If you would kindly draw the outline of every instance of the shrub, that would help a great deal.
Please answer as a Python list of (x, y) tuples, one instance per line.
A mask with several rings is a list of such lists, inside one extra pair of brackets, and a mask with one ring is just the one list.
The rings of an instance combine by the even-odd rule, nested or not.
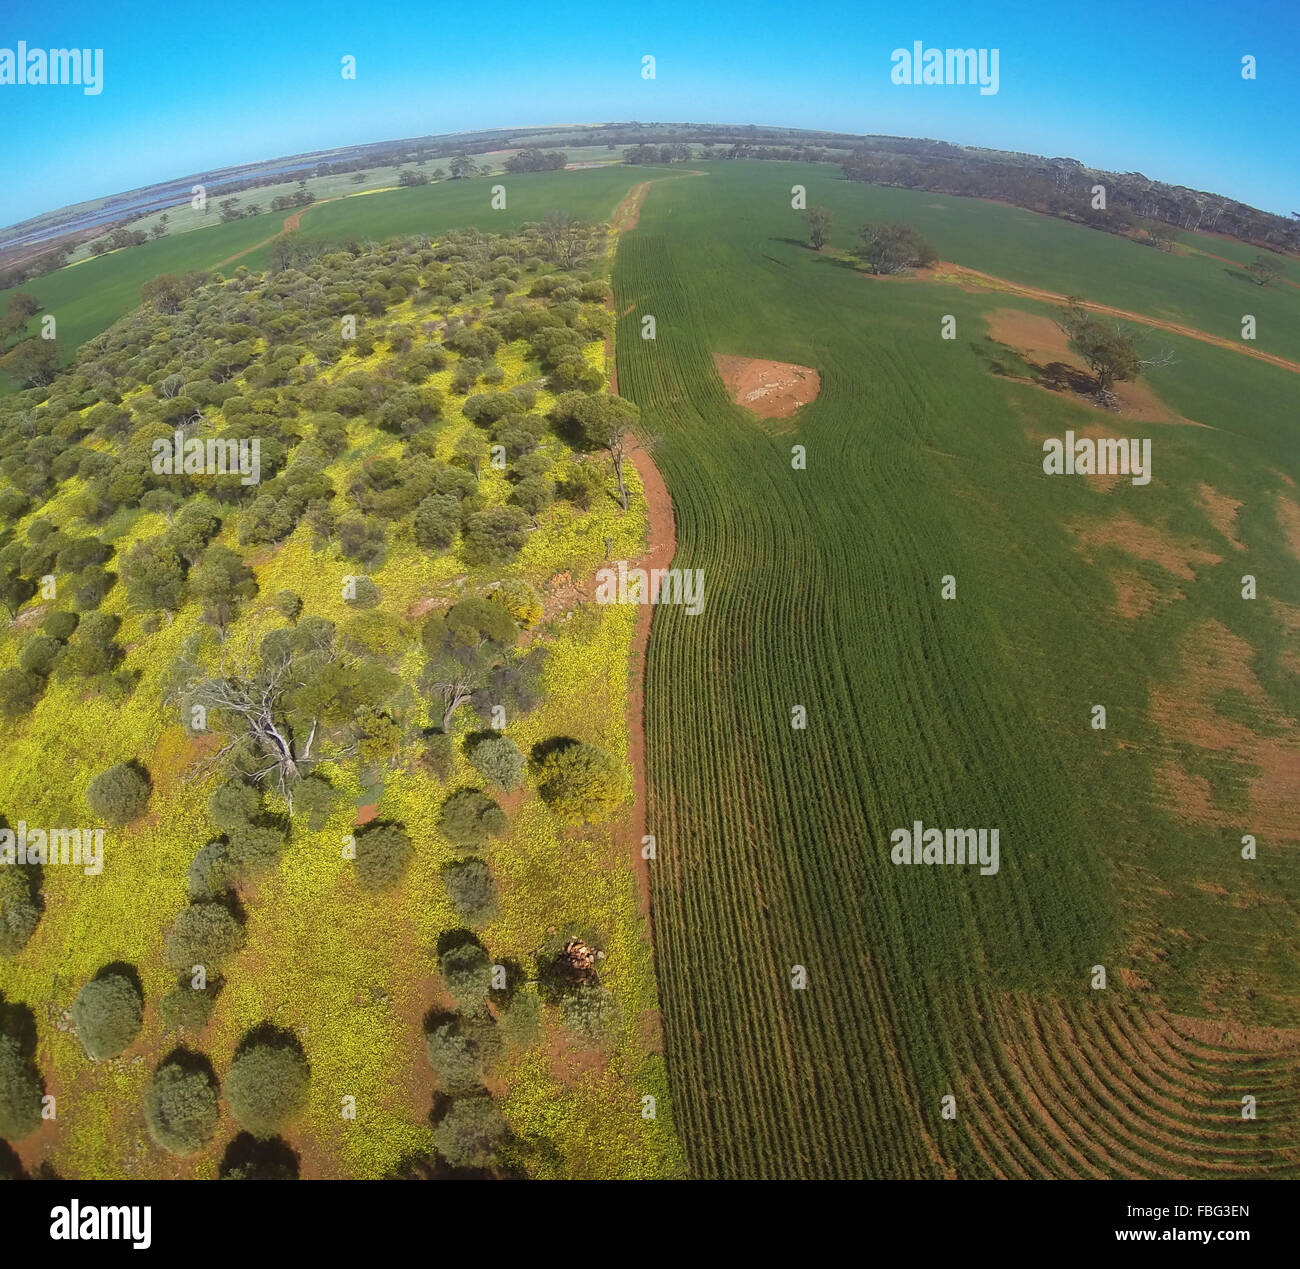
[(42, 625), (41, 630), (51, 638), (64, 643), (77, 628), (79, 619), (76, 613), (65, 610), (55, 610), (48, 615)]
[(92, 813), (113, 826), (123, 825), (141, 814), (147, 806), (151, 790), (148, 778), (138, 767), (128, 763), (118, 763), (95, 778), (87, 790), (86, 801)]
[(214, 1002), (213, 997), (206, 991), (184, 986), (178, 986), (162, 997), (160, 1011), (165, 1030), (172, 1032), (178, 1031), (194, 1033), (200, 1031), (206, 1024), (210, 1016)]
[(463, 849), (472, 850), (482, 849), (490, 837), (500, 836), (508, 826), (507, 818), (497, 803), (479, 790), (464, 788), (450, 795), (444, 803), (439, 819), (439, 829), (449, 841)]
[(492, 506), (468, 515), (465, 525), (464, 539), (466, 555), (472, 563), (487, 564), (502, 563), (512, 558), (523, 546), (528, 534), (528, 517), (518, 507)]
[(906, 269), (931, 265), (937, 258), (937, 253), (913, 226), (899, 223), (864, 224), (859, 232), (862, 253), (877, 274), (895, 273)]
[(377, 606), (381, 598), (381, 592), (375, 583), (367, 576), (358, 576), (353, 579), (352, 595), (345, 600), (351, 607), (365, 609)]
[(469, 762), (485, 779), (508, 791), (518, 788), (523, 781), (526, 760), (514, 741), (504, 736), (497, 735), (484, 738), (472, 746), (469, 753)]
[(426, 736), (424, 743), (424, 757), (431, 771), (441, 780), (446, 781), (453, 771), (455, 754), (453, 737), (445, 733), (436, 731)]
[(296, 1048), (288, 1044), (259, 1042), (248, 1045), (237, 1054), (225, 1082), (225, 1095), (233, 1115), (243, 1128), (261, 1140), (271, 1138), (299, 1111), (306, 1101), (310, 1072), (304, 1057)]
[(117, 1056), (134, 1040), (141, 1028), (143, 1003), (136, 985), (126, 976), (113, 973), (93, 979), (84, 985), (72, 1006), (71, 1013), (78, 1037), (88, 1057), (95, 1061)]
[(507, 1136), (507, 1128), (497, 1108), (488, 1096), (455, 1099), (440, 1123), (434, 1128), (434, 1146), (452, 1167), (483, 1168), (495, 1161), (497, 1153)]
[(25, 672), (15, 667), (11, 667), (0, 674), (0, 713), (11, 719), (21, 718), (31, 710), (40, 696), (42, 688), (42, 680), (36, 676)]
[(223, 905), (211, 902), (199, 902), (184, 908), (166, 936), (165, 949), (167, 964), (187, 971), (194, 965), (203, 965), (210, 970), (218, 966), (243, 946), (245, 939), (243, 927)]
[(398, 883), (409, 865), (413, 852), (409, 835), (403, 826), (396, 824), (385, 824), (372, 827), (356, 835), (356, 865), (358, 877), (363, 888), (373, 891), (386, 890)]
[[(503, 647), (514, 643), (519, 633), (514, 619), (502, 606), (484, 598), (469, 598), (455, 605), (445, 615), (435, 614), (426, 624), (426, 630), (437, 629), (437, 622), (441, 621), (446, 645), (456, 648), (476, 648), (486, 644)], [(430, 638), (425, 635), (426, 646)]]
[(12, 956), (22, 949), (30, 939), (40, 919), (40, 910), (33, 896), (30, 879), (25, 871), (13, 865), (0, 865), (0, 955)]
[(442, 871), (442, 879), (452, 907), (459, 916), (473, 924), (482, 925), (495, 914), (497, 889), (491, 870), (481, 859), (465, 859), (448, 864)]
[(41, 1104), (44, 1088), (39, 1072), (24, 1053), (19, 1038), (0, 1032), (0, 1137), (11, 1142), (20, 1140), (36, 1129), (41, 1124)]
[(314, 831), (321, 829), (327, 821), (339, 799), (337, 791), (323, 778), (317, 775), (311, 775), (300, 781), (293, 790), (294, 815), (301, 815), (307, 819), (309, 828)]
[(234, 883), (237, 871), (230, 858), (226, 845), (218, 840), (200, 847), (187, 871), (187, 891), (190, 901), (206, 901), (217, 897), (229, 889)]
[(245, 823), (230, 830), (228, 853), (229, 860), (239, 874), (255, 874), (270, 868), (278, 861), (282, 845), (282, 837), (279, 831), (271, 827)]
[(418, 545), (426, 549), (445, 549), (454, 541), (460, 526), (460, 502), (454, 495), (434, 493), (422, 500), (416, 509), (413, 524), (414, 537)]
[(275, 605), (278, 611), (289, 621), (296, 622), (303, 608), (303, 600), (294, 592), (288, 589), (279, 591), (275, 599)]
[(184, 1156), (195, 1153), (211, 1140), (215, 1132), (219, 1114), (217, 1088), (209, 1072), (195, 1064), (172, 1061), (161, 1066), (155, 1074), (145, 1094), (144, 1107), (146, 1126), (151, 1137), (158, 1146), (171, 1153)]
[(576, 824), (591, 823), (606, 818), (615, 811), (622, 801), (626, 790), (626, 778), (623, 765), (605, 750), (588, 743), (575, 743), (550, 751), (539, 763), (538, 782), (540, 795), (565, 822)]
[(616, 1000), (606, 988), (597, 984), (583, 984), (561, 999), (560, 1014), (563, 1025), (581, 1041), (589, 1045), (600, 1045), (609, 1041), (621, 1023), (621, 1011)]
[(48, 677), (62, 648), (61, 642), (42, 634), (38, 634), (27, 641), (21, 650), (18, 659), (19, 668), (26, 673), (41, 678)]
[(431, 1029), (426, 1037), (428, 1059), (442, 1090), (452, 1095), (468, 1092), (482, 1084), (498, 1058), (501, 1050), (501, 1039), (492, 1020), (488, 1017), (471, 1018), (449, 1017)]
[(529, 583), (521, 579), (507, 579), (491, 595), (491, 599), (505, 607), (518, 624), (526, 629), (534, 625), (543, 616), (543, 602), (540, 593)]
[(478, 1005), (485, 999), (491, 987), (491, 965), (484, 949), (475, 942), (466, 942), (447, 949), (439, 958), (439, 972), (449, 992), (464, 1005)]
[(226, 833), (244, 826), (259, 814), (262, 804), (261, 797), (257, 790), (242, 782), (231, 781), (218, 786), (210, 798), (208, 805), (210, 816), (218, 828)]

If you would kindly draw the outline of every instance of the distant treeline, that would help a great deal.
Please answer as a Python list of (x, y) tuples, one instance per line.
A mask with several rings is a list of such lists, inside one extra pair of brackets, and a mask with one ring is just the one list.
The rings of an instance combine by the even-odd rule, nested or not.
[[(348, 156), (297, 168), (220, 182), (222, 195), (314, 177), (363, 172), (374, 167), (409, 165), (420, 169), (432, 160), (446, 159), (452, 180), (477, 174), (470, 151), (518, 149), (503, 165), (510, 172), (562, 169), (568, 158), (560, 146), (603, 146), (611, 152), (626, 146), (626, 162), (637, 164), (684, 162), (693, 158), (839, 163), (847, 179), (955, 195), (994, 199), (1120, 234), (1141, 227), (1154, 245), (1169, 246), (1170, 235), (1160, 227), (1218, 232), (1273, 250), (1300, 251), (1300, 215), (1278, 216), (1216, 194), (1155, 181), (1139, 173), (1115, 173), (1086, 167), (1076, 160), (960, 146), (941, 141), (731, 124), (667, 124), (633, 121), (588, 128), (523, 128), (384, 142), (357, 148)], [(0, 289), (22, 284), (67, 263), (68, 251), (57, 248), (0, 274)], [(426, 184), (425, 172), (401, 172), (401, 185)], [(1105, 210), (1094, 207), (1094, 185), (1105, 188)], [(145, 213), (123, 217), (125, 224)], [(429, 175), (442, 179), (441, 167)]]

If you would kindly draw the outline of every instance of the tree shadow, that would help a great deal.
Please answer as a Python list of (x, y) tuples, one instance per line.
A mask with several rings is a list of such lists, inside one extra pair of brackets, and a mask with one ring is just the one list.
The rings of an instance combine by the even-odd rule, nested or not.
[(468, 945), (476, 946), (487, 955), (486, 946), (474, 931), (464, 927), (459, 927), (442, 932), (435, 945), (437, 955), (440, 959), (449, 952), (457, 950)]
[(8, 1142), (0, 1139), (0, 1180), (10, 1180), (27, 1179), (20, 1157)]
[(389, 1180), (462, 1180), (527, 1179), (525, 1175), (514, 1170), (490, 1169), (454, 1168), (441, 1156), (432, 1152), (412, 1152), (402, 1157), (385, 1178)]
[(225, 1180), (234, 1169), (246, 1170), (252, 1174), (249, 1179), (264, 1180), (297, 1179), (300, 1172), (300, 1161), (297, 1153), (283, 1138), (275, 1137), (262, 1141), (246, 1132), (241, 1132), (229, 1143), (220, 1165), (219, 1176)]
[(167, 1066), (177, 1066), (185, 1072), (205, 1076), (212, 1085), (218, 1086), (219, 1082), (211, 1061), (206, 1055), (184, 1045), (178, 1045), (169, 1052), (159, 1064), (159, 1070)]
[(300, 1041), (294, 1032), (270, 1022), (261, 1022), (245, 1033), (234, 1053), (235, 1060), (252, 1048), (263, 1047), (294, 1052), (300, 1057), (306, 1057)]
[(144, 1000), (144, 990), (142, 981), (135, 965), (124, 961), (118, 961), (106, 965), (96, 972), (92, 981), (99, 981), (112, 977), (122, 977), (131, 983), (140, 999)]
[(435, 1005), (425, 1015), (422, 1021), (422, 1034), (427, 1036), (440, 1026), (456, 1022), (460, 1019), (461, 1015), (455, 1011), (446, 1009)]
[(571, 737), (565, 736), (557, 736), (540, 741), (533, 745), (529, 752), (530, 761), (534, 764), (540, 764), (548, 757), (565, 751), (578, 745), (579, 741)]
[(37, 1035), (35, 1015), (29, 1006), (20, 1002), (9, 1001), (0, 992), (0, 1033), (18, 1041), (21, 1055), (29, 1061), (34, 1057), (37, 1045)]

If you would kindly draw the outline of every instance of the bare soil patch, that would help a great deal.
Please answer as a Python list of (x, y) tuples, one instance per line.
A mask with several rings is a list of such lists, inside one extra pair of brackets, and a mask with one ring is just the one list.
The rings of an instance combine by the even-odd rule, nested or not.
[(1291, 605), (1275, 599), (1270, 602), (1273, 610), (1282, 622), (1285, 629), (1285, 639), (1281, 662), (1284, 668), (1295, 674), (1300, 674), (1300, 606)]
[(820, 391), (820, 376), (816, 370), (795, 364), (714, 353), (714, 362), (733, 401), (762, 418), (787, 418), (799, 408), (816, 399)]
[(1108, 520), (1099, 520), (1071, 526), (1078, 546), (1082, 548), (1114, 547), (1136, 558), (1154, 563), (1183, 580), (1193, 581), (1197, 578), (1196, 568), (1220, 563), (1223, 558), (1191, 543), (1179, 541), (1160, 528), (1141, 522), (1130, 516), (1119, 516)]
[(1213, 525), (1231, 544), (1237, 551), (1244, 551), (1245, 547), (1236, 535), (1236, 522), (1237, 514), (1243, 504), (1217, 491), (1206, 483), (1199, 485), (1198, 498), (1202, 506), (1206, 510)]
[(1279, 496), (1277, 500), (1277, 516), (1286, 538), (1288, 548), (1295, 558), (1300, 559), (1300, 506), (1290, 498)]
[[(1184, 641), (1180, 679), (1151, 693), (1149, 715), (1169, 742), (1191, 746), (1239, 768), (1247, 783), (1252, 831), (1276, 840), (1300, 841), (1300, 822), (1295, 813), (1300, 801), (1300, 737), (1291, 721), (1279, 711), (1262, 687), (1252, 667), (1254, 655), (1251, 645), (1215, 620), (1195, 626)], [(1225, 827), (1236, 827), (1241, 821), (1240, 811), (1220, 810), (1213, 802), (1207, 779), (1187, 772), (1173, 754), (1157, 771), (1157, 787), (1163, 801), (1180, 819)], [(1216, 703), (1229, 694), (1244, 698), (1264, 729), (1262, 734), (1243, 721), (1220, 713)]]
[[(1052, 391), (1073, 393), (1084, 403), (1101, 409), (1091, 395), (1096, 383), (1082, 360), (1070, 350), (1066, 335), (1050, 317), (1021, 310), (1002, 308), (988, 314), (989, 332), (992, 339), (1013, 349), (1033, 368), (1037, 385)], [(1119, 403), (1115, 414), (1134, 421), (1169, 423), (1205, 426), (1171, 411), (1144, 382), (1116, 383), (1114, 391)]]
[[(1090, 301), (1081, 301), (1079, 306), (1088, 311), (1163, 330), (1231, 350), (1264, 361), (1295, 373), (1300, 373), (1300, 363), (1255, 348), (1246, 342), (1229, 339), (1148, 315)], [(953, 283), (973, 293), (998, 292), (1060, 305), (1067, 301), (1068, 296), (1016, 283), (963, 266), (941, 261), (927, 275), (934, 280)]]
[(1116, 592), (1115, 609), (1118, 615), (1128, 620), (1134, 620), (1154, 610), (1165, 598), (1159, 588), (1135, 571), (1126, 570), (1112, 575), (1111, 580)]

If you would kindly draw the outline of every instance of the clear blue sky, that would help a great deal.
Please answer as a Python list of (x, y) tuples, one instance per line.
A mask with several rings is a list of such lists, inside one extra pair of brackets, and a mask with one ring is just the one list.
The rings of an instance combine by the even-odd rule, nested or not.
[[(620, 120), (752, 123), (919, 136), (1057, 156), (1219, 192), (1277, 213), (1300, 211), (1296, 124), (1300, 117), (1300, 5), (1294, 0), (1099, 0), (1095, 3), (850, 2), (780, 3), (769, 0), (669, 3), (438, 5), (425, 0), (348, 1), (240, 0), (87, 3), (5, 0), (0, 13), (0, 47), (95, 47), (104, 49), (104, 91), (87, 97), (79, 89), (0, 85), (0, 225), (66, 204), (227, 165), (345, 144), (496, 126)], [(995, 97), (962, 87), (903, 87), (890, 83), (890, 52), (920, 39), (928, 46), (999, 48), (1001, 89)], [(1242, 81), (1239, 60), (1247, 52), (1258, 58), (1258, 80)], [(355, 83), (339, 75), (344, 53), (358, 58)], [(641, 79), (641, 56), (657, 57), (657, 79)]]

